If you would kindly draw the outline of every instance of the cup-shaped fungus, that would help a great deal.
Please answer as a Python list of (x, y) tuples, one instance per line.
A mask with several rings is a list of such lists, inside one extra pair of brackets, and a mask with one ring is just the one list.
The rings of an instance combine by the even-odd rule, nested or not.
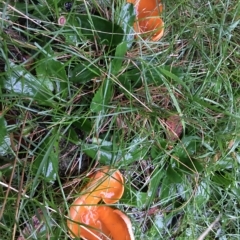
[(89, 240), (105, 239), (122, 240), (134, 240), (131, 223), (128, 217), (120, 211), (104, 205), (97, 205), (101, 200), (108, 204), (112, 204), (118, 201), (122, 197), (124, 190), (124, 185), (122, 174), (116, 170), (112, 170), (108, 167), (104, 167), (95, 173), (86, 187), (82, 190), (83, 194), (74, 201), (69, 210), (69, 219), (67, 223), (71, 237), (80, 237)]
[(115, 203), (120, 200), (122, 196), (124, 191), (124, 182), (122, 174), (117, 170), (111, 169), (108, 167), (103, 167), (95, 173), (91, 179), (91, 180), (84, 190), (88, 192), (86, 194), (87, 196), (86, 201), (91, 202), (88, 201), (94, 201), (94, 203), (98, 203), (101, 199), (102, 200), (107, 204), (111, 204)]
[(130, 3), (134, 4), (136, 11), (136, 18), (137, 18), (134, 24), (134, 29), (136, 33), (141, 34), (141, 36), (145, 38), (150, 35), (151, 35), (151, 40), (153, 41), (157, 41), (163, 36), (164, 30), (164, 23), (160, 16), (162, 12), (162, 4), (158, 1), (160, 0), (126, 0)]

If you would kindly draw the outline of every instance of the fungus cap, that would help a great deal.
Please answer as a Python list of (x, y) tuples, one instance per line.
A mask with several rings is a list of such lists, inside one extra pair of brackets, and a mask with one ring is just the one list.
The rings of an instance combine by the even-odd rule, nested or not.
[(80, 237), (89, 240), (104, 239), (109, 239), (109, 237), (114, 240), (132, 240), (134, 239), (131, 222), (127, 216), (120, 211), (107, 206), (98, 206), (99, 201), (102, 200), (108, 204), (112, 204), (118, 201), (122, 197), (124, 190), (124, 182), (122, 174), (117, 170), (111, 169), (108, 167), (103, 167), (94, 174), (90, 180), (90, 181), (82, 191), (83, 195), (77, 198), (70, 207), (69, 214), (69, 220), (66, 221), (69, 229), (69, 232), (72, 237)]
[(151, 35), (151, 40), (153, 41), (157, 41), (163, 36), (164, 30), (164, 23), (160, 16), (162, 12), (163, 7), (161, 3), (157, 0), (126, 0), (130, 3), (134, 4), (136, 11), (136, 18), (137, 18), (134, 24), (134, 28), (135, 32), (139, 34), (143, 37), (145, 38), (150, 35)]
[(124, 190), (124, 180), (122, 175), (119, 170), (111, 169), (108, 167), (103, 167), (94, 174), (90, 181), (87, 185), (83, 190), (86, 191), (86, 195), (85, 202), (87, 204), (95, 204), (102, 200), (107, 204), (112, 204), (117, 202), (122, 197)]
[(87, 240), (106, 240), (110, 238), (113, 240), (134, 240), (134, 235), (133, 235), (131, 222), (125, 214), (120, 211), (107, 206), (91, 206), (93, 207), (85, 206), (72, 206), (70, 210), (70, 218), (73, 220), (68, 220), (67, 224), (69, 229), (70, 235), (73, 237), (80, 237)]

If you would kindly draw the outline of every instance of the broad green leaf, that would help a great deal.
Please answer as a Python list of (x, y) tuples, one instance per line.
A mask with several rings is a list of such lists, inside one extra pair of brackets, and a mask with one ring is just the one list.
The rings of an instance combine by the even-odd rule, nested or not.
[(210, 190), (209, 181), (202, 181), (197, 187), (195, 194), (193, 200), (194, 198), (194, 202), (196, 206), (200, 209), (204, 206), (206, 206), (206, 204), (208, 201), (210, 197)]
[(58, 134), (49, 134), (43, 141), (39, 147), (39, 151), (37, 152), (37, 156), (34, 162), (33, 163), (33, 170), (35, 173), (35, 181), (39, 181), (40, 178), (44, 178), (47, 181), (52, 183), (56, 180), (58, 172), (58, 165), (59, 159), (58, 152)]
[(113, 95), (113, 90), (112, 81), (109, 79), (105, 79), (101, 86), (100, 87), (95, 94), (92, 100), (90, 107), (91, 111), (97, 113), (101, 111), (103, 111), (104, 112), (107, 108), (110, 101)]
[(151, 148), (151, 152), (150, 150), (151, 157), (153, 160), (154, 161), (156, 160), (154, 159), (158, 159), (161, 152), (163, 152), (163, 151), (166, 147), (167, 145), (167, 141), (164, 139), (159, 139), (158, 142), (158, 146), (156, 145), (152, 145)]
[(84, 143), (86, 144), (82, 144), (82, 151), (87, 155), (93, 159), (97, 159), (101, 164), (106, 165), (110, 165), (118, 159), (119, 156), (120, 158), (118, 151), (114, 152), (113, 151), (113, 147), (112, 145), (108, 146), (103, 146), (100, 144), (92, 143), (94, 144), (88, 144)]
[(144, 158), (150, 149), (151, 145), (151, 143), (146, 144), (146, 138), (136, 137), (125, 147), (122, 147), (121, 153), (121, 157), (119, 163), (119, 165), (123, 166), (127, 166), (132, 163), (136, 161), (139, 161)]
[(68, 130), (67, 136), (66, 137), (66, 132), (63, 137), (63, 138), (67, 139), (65, 140), (66, 142), (70, 141), (72, 143), (79, 143), (79, 137), (77, 133), (73, 127), (70, 127)]
[(191, 158), (183, 158), (179, 159), (179, 169), (184, 170), (182, 171), (187, 172), (191, 174), (196, 173), (196, 172), (199, 173), (203, 171), (204, 167), (198, 159), (193, 158), (189, 159)]
[(141, 75), (141, 71), (135, 67), (132, 67), (134, 68), (124, 73), (119, 76), (119, 80), (124, 87), (131, 92), (132, 92), (134, 88), (137, 88), (142, 86)]
[(157, 195), (157, 191), (159, 190), (159, 186), (160, 188), (162, 182), (165, 177), (165, 173), (163, 169), (162, 168), (158, 168), (156, 169), (155, 169), (153, 174), (152, 175), (151, 180), (149, 184), (149, 188), (147, 193), (148, 197), (147, 201), (146, 202), (146, 206), (149, 207), (152, 203), (156, 197)]
[(162, 66), (157, 69), (161, 72), (159, 73), (161, 73), (166, 77), (173, 80), (178, 84), (179, 84), (187, 90), (189, 89), (186, 85), (182, 80), (183, 76), (183, 72), (181, 68), (178, 68), (174, 67), (176, 68), (169, 66)]
[(229, 169), (237, 168), (236, 167), (236, 161), (230, 154), (229, 156), (225, 156), (219, 159), (215, 165), (216, 169), (216, 170), (223, 171)]
[(113, 161), (115, 161), (117, 157), (118, 153), (118, 150), (117, 152), (113, 152), (113, 143), (109, 141), (103, 140), (99, 138), (93, 138), (91, 139), (92, 143), (90, 144), (86, 143), (82, 144), (82, 151), (90, 157), (94, 159), (98, 159), (99, 162), (105, 165), (111, 165)]
[(87, 154), (89, 156), (94, 159), (96, 159), (102, 164), (106, 165), (110, 165), (114, 163), (117, 163), (119, 167), (122, 166), (126, 166), (130, 164), (135, 161), (138, 161), (144, 158), (148, 151), (149, 150), (147, 146), (144, 146), (144, 139), (139, 138), (135, 138), (132, 142), (125, 145), (126, 146), (121, 146), (121, 148), (119, 148), (118, 144), (113, 143), (108, 141), (104, 141), (100, 139), (92, 139), (92, 143), (90, 144), (84, 143), (86, 144), (82, 144), (82, 148), (83, 152)]
[(124, 40), (122, 41), (127, 43), (127, 49), (129, 49), (131, 47), (134, 40), (134, 33), (133, 24), (135, 20), (136, 16), (136, 14), (135, 7), (132, 5), (134, 4), (127, 3), (123, 5), (122, 8), (120, 12), (118, 24), (121, 25), (125, 34), (123, 39)]
[(68, 78), (66, 73), (65, 66), (60, 62), (47, 56), (43, 56), (38, 62), (37, 66), (36, 64), (36, 68), (37, 78), (42, 82), (48, 82), (52, 84), (58, 94), (61, 93), (61, 98), (65, 99), (67, 96), (67, 86)]
[(240, 190), (238, 186), (239, 185), (233, 184), (231, 187), (231, 191), (235, 196), (237, 200), (238, 198), (238, 202), (240, 199)]
[(170, 166), (169, 165), (165, 173), (161, 187), (161, 192), (160, 197), (161, 199), (165, 199), (165, 201), (168, 201), (175, 197), (174, 196), (174, 195), (178, 195), (177, 192), (177, 185), (182, 183), (183, 181), (183, 179), (180, 172)]
[(127, 51), (127, 46), (126, 42), (123, 42), (119, 44), (116, 48), (115, 57), (112, 62), (112, 74), (114, 75), (118, 74), (118, 73), (121, 69), (122, 67), (122, 63), (124, 59), (124, 57)]
[(92, 124), (90, 120), (86, 118), (82, 118), (84, 119), (78, 119), (80, 120), (76, 121), (73, 123), (74, 127), (76, 127), (76, 128), (81, 130), (82, 131), (87, 132), (85, 133), (90, 133), (90, 132), (92, 129)]
[(121, 43), (124, 35), (123, 29), (118, 25), (110, 21), (98, 16), (94, 16), (94, 15), (89, 16), (85, 14), (72, 14), (67, 18), (67, 23), (64, 29), (67, 29), (69, 25), (71, 28), (76, 30), (80, 32), (79, 38), (82, 35), (88, 39), (92, 41), (97, 41), (98, 44), (101, 44), (111, 46), (116, 46)]
[(184, 86), (184, 84), (181, 80), (183, 76), (182, 72), (183, 71), (178, 68), (173, 68), (169, 66), (147, 66), (139, 65), (139, 68), (136, 68), (134, 65), (132, 69), (131, 69), (122, 74), (119, 78), (119, 80), (124, 87), (127, 88), (130, 92), (134, 88), (138, 88), (142, 86), (143, 84), (143, 80), (148, 84), (152, 84), (156, 86), (158, 86), (164, 83), (163, 78), (164, 77), (168, 79), (173, 76), (177, 83), (182, 83)]
[(235, 180), (234, 180), (231, 175), (230, 178), (228, 175), (224, 175), (223, 172), (221, 175), (221, 171), (220, 173), (215, 173), (213, 177), (211, 178), (212, 182), (213, 182), (218, 185), (221, 186), (225, 187), (223, 188), (228, 188), (233, 184)]
[(75, 83), (79, 83), (83, 84), (90, 81), (95, 78), (100, 76), (101, 74), (100, 69), (97, 67), (86, 62), (87, 63), (83, 63), (79, 64), (72, 70), (71, 75), (69, 80)]
[[(198, 160), (194, 159), (194, 155), (195, 155), (197, 150), (200, 146), (201, 139), (199, 137), (195, 136), (188, 136), (190, 137), (185, 137), (180, 140), (182, 141), (178, 143), (175, 148), (172, 154), (175, 157), (172, 160), (173, 167), (177, 164), (179, 168), (186, 172), (193, 173), (197, 171), (197, 172), (201, 172), (203, 170), (203, 166), (202, 165)], [(175, 158), (179, 159), (178, 162)]]
[(182, 177), (180, 173), (179, 173), (174, 169), (170, 166), (167, 168), (166, 175), (167, 173), (168, 182), (169, 184), (176, 183), (181, 183), (182, 181)]
[(9, 150), (11, 146), (10, 139), (7, 132), (7, 124), (4, 118), (5, 117), (0, 116), (0, 156), (3, 156), (9, 153)]
[(49, 99), (53, 97), (52, 90), (53, 92), (53, 86), (52, 82), (48, 79), (39, 79), (34, 76), (23, 67), (12, 62), (10, 62), (9, 67), (6, 71), (7, 78), (5, 80), (4, 85), (5, 89), (9, 90), (10, 92), (22, 95), (31, 97), (38, 101), (42, 104), (52, 105), (52, 103)]
[(132, 188), (130, 188), (126, 187), (123, 195), (121, 199), (121, 203), (128, 204), (126, 205), (137, 207), (140, 209), (144, 209), (146, 207), (146, 203), (147, 199), (148, 198), (147, 193), (138, 191)]

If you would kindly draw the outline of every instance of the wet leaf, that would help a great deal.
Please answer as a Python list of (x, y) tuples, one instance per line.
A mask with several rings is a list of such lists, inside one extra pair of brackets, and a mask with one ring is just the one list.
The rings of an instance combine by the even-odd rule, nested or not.
[(174, 158), (172, 158), (172, 164), (173, 167), (177, 164), (180, 169), (185, 172), (191, 173), (200, 172), (203, 170), (203, 165), (199, 161), (194, 158), (194, 153), (195, 155), (200, 146), (201, 140), (199, 137), (195, 136), (190, 136), (188, 137), (183, 137), (179, 143), (178, 143), (174, 149), (173, 154)]
[(37, 78), (42, 82), (48, 82), (52, 84), (52, 86), (58, 94), (59, 95), (60, 93), (61, 98), (65, 99), (67, 95), (68, 78), (66, 72), (64, 64), (52, 58), (47, 57), (43, 56), (41, 60), (39, 60), (39, 62), (36, 67)]
[(104, 141), (100, 139), (92, 139), (92, 143), (88, 144), (86, 143), (82, 145), (82, 150), (90, 157), (94, 159), (97, 159), (101, 164), (106, 165), (110, 165), (114, 163), (117, 163), (119, 167), (122, 166), (127, 166), (133, 162), (141, 159), (144, 158), (148, 151), (148, 147), (143, 146), (144, 139), (139, 138), (135, 138), (132, 142), (125, 145), (126, 146), (121, 146), (121, 148), (116, 144), (112, 142), (108, 141)]
[(159, 187), (161, 186), (162, 182), (165, 177), (165, 172), (161, 170), (163, 169), (158, 168), (157, 170), (156, 168), (152, 174), (151, 180), (149, 186), (147, 193), (148, 197), (146, 202), (146, 206), (149, 207), (152, 203), (156, 197), (157, 195), (158, 190), (159, 192)]
[[(74, 42), (80, 42), (80, 40), (77, 40), (80, 39), (82, 35), (83, 36), (92, 41), (97, 41), (98, 44), (106, 45), (111, 46), (116, 46), (121, 43), (124, 35), (123, 29), (118, 25), (110, 21), (100, 17), (92, 15), (90, 16), (83, 14), (71, 14), (67, 20), (67, 23), (65, 27), (64, 25), (64, 29), (70, 28), (71, 29), (75, 28), (79, 33), (77, 38), (76, 36), (76, 32), (72, 31), (72, 40)], [(67, 38), (71, 40), (70, 36), (71, 32), (68, 31), (63, 35), (67, 37)], [(75, 38), (74, 36), (75, 33)]]
[(177, 191), (177, 185), (182, 183), (183, 181), (182, 174), (178, 171), (170, 166), (169, 165), (166, 171), (166, 174), (163, 179), (160, 196), (161, 198), (167, 200), (165, 201), (172, 199), (173, 196), (176, 195)]
[(228, 188), (233, 184), (235, 180), (231, 177), (228, 177), (227, 175), (215, 173), (213, 177), (212, 176), (212, 181), (216, 184), (220, 186), (222, 186), (227, 189)]
[[(159, 67), (153, 66), (149, 66), (146, 68), (145, 66), (139, 65), (137, 69), (134, 65), (132, 69), (131, 69), (123, 73), (119, 78), (119, 80), (123, 85), (126, 88), (130, 91), (134, 88), (138, 88), (142, 86), (143, 85), (143, 81), (148, 84), (153, 84), (154, 86), (158, 86), (162, 84), (163, 84), (163, 78), (172, 79), (169, 77), (173, 77), (176, 82), (179, 83), (184, 84), (181, 79), (183, 78), (183, 74), (181, 69), (179, 68), (174, 68), (169, 66)], [(143, 69), (147, 69), (145, 70), (143, 72)]]
[(92, 65), (88, 63), (82, 63), (78, 65), (72, 70), (69, 80), (75, 83), (79, 83), (83, 84), (90, 81), (95, 78), (100, 76), (101, 74), (101, 73), (99, 68)]
[(127, 45), (127, 49), (129, 49), (131, 47), (134, 40), (134, 33), (133, 24), (135, 20), (136, 16), (136, 11), (133, 5), (134, 4), (127, 3), (123, 5), (121, 10), (120, 12), (118, 24), (121, 25), (125, 34), (123, 40), (124, 43), (125, 41)]
[(50, 135), (45, 138), (39, 147), (39, 150), (36, 158), (33, 164), (33, 170), (35, 173), (35, 180), (36, 180), (43, 177), (48, 182), (52, 183), (56, 180), (58, 172), (58, 163), (59, 159), (58, 152), (58, 143), (57, 138), (58, 140), (58, 135), (56, 134), (54, 135)]
[(78, 129), (87, 133), (90, 133), (92, 129), (92, 123), (89, 119), (85, 118), (81, 118), (83, 119), (79, 119), (79, 120), (74, 122), (73, 125), (75, 127)]
[(112, 81), (109, 79), (105, 79), (101, 86), (100, 87), (95, 94), (92, 100), (90, 107), (91, 111), (96, 113), (101, 111), (105, 111), (108, 107), (108, 105), (111, 99), (112, 99), (113, 91)]
[(202, 181), (198, 186), (195, 193), (194, 200), (195, 203), (198, 209), (202, 208), (204, 206), (206, 206), (206, 204), (208, 201), (210, 197), (210, 189), (209, 182), (205, 181)]
[(21, 95), (31, 97), (40, 102), (41, 104), (46, 103), (49, 105), (53, 105), (51, 101), (49, 101), (53, 96), (52, 92), (54, 88), (52, 82), (48, 79), (40, 79), (35, 77), (22, 66), (20, 65), (16, 65), (15, 63), (11, 62), (10, 62), (9, 66), (10, 67), (6, 69), (7, 74), (7, 78), (5, 79), (4, 86), (8, 91)]
[(174, 169), (170, 166), (167, 168), (166, 175), (167, 173), (168, 182), (169, 184), (176, 183), (180, 183), (182, 182), (182, 178), (181, 174)]
[(82, 151), (87, 155), (93, 159), (97, 159), (101, 164), (106, 165), (110, 165), (115, 161), (117, 160), (118, 156), (118, 152), (113, 152), (113, 147), (111, 142), (109, 143), (112, 145), (108, 146), (103, 146), (95, 143), (89, 144), (83, 144), (82, 147)]
[(140, 209), (144, 209), (146, 207), (146, 203), (147, 197), (148, 199), (147, 193), (138, 191), (132, 188), (130, 188), (126, 187), (123, 195), (121, 199), (121, 202), (130, 206), (134, 206)]
[(123, 59), (124, 61), (124, 57), (127, 51), (127, 46), (126, 42), (123, 42), (119, 44), (116, 48), (115, 57), (112, 62), (112, 74), (114, 75), (119, 74), (117, 73), (121, 70)]
[(127, 166), (132, 163), (136, 161), (138, 161), (144, 158), (148, 152), (150, 147), (150, 145), (146, 144), (146, 138), (136, 137), (127, 145), (129, 146), (126, 147), (122, 146), (121, 156), (119, 164), (122, 166)]
[(10, 137), (8, 136), (7, 129), (7, 123), (5, 119), (0, 114), (0, 156), (4, 156), (4, 155), (8, 154), (11, 147)]

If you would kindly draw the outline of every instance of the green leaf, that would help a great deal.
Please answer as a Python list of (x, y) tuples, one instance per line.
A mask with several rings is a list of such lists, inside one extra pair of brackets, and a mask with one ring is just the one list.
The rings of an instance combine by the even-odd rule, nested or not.
[(226, 174), (221, 174), (221, 172), (219, 173), (215, 173), (211, 180), (216, 184), (220, 186), (222, 186), (227, 189), (228, 188), (233, 184), (235, 180), (234, 180), (231, 175), (230, 177)]
[(115, 155), (111, 150), (107, 149), (103, 148), (105, 147), (100, 147), (96, 145), (92, 144), (82, 144), (82, 151), (87, 155), (93, 159), (97, 159), (101, 164), (106, 165), (111, 165), (114, 161), (117, 155), (117, 152)]
[(40, 178), (44, 178), (47, 181), (52, 183), (56, 180), (58, 172), (58, 164), (59, 160), (58, 151), (59, 147), (58, 146), (58, 134), (49, 134), (43, 141), (39, 147), (39, 152), (38, 150), (37, 156), (34, 162), (33, 163), (33, 170), (35, 173), (35, 177), (34, 182), (38, 182)]
[(176, 194), (177, 190), (177, 184), (179, 184), (183, 182), (183, 179), (180, 172), (178, 170), (178, 172), (170, 166), (167, 167), (166, 173), (163, 179), (161, 191), (160, 197), (162, 198), (160, 199), (165, 199), (166, 201), (171, 200), (174, 195)]
[(100, 163), (104, 165), (111, 165), (118, 157), (118, 150), (115, 152), (113, 151), (114, 147), (112, 142), (107, 141), (100, 139), (93, 138), (91, 144), (87, 144), (87, 143), (82, 144), (82, 151), (86, 154), (93, 159), (95, 159), (97, 158)]
[(112, 81), (109, 79), (105, 79), (101, 86), (100, 87), (95, 94), (92, 100), (90, 107), (91, 111), (97, 113), (101, 111), (105, 111), (108, 107), (108, 105), (113, 95), (113, 90)]
[(180, 173), (179, 173), (170, 166), (167, 168), (166, 175), (167, 173), (168, 182), (169, 184), (176, 183), (181, 183), (182, 181), (182, 177)]
[(147, 193), (138, 191), (132, 188), (126, 187), (123, 195), (121, 199), (121, 203), (136, 207), (140, 209), (144, 209), (146, 207), (146, 203), (147, 199), (148, 198)]
[(199, 160), (192, 158), (193, 159), (187, 158), (182, 158), (178, 161), (180, 161), (179, 168), (185, 172), (187, 172), (191, 174), (196, 173), (196, 172), (199, 173), (203, 171), (204, 167), (199, 161)]
[(179, 84), (184, 87), (188, 92), (188, 88), (189, 89), (187, 85), (182, 81), (183, 75), (184, 77), (182, 68), (178, 68), (170, 66), (162, 66), (157, 69), (161, 72), (159, 73), (161, 73), (166, 77), (173, 80), (178, 84)]
[[(153, 223), (151, 227), (150, 228), (147, 233), (148, 237), (148, 238), (153, 239), (159, 239), (159, 238), (161, 234), (161, 232), (164, 232), (164, 228), (166, 227), (165, 219), (164, 218), (164, 214), (163, 216), (162, 212), (156, 212), (158, 213), (154, 214), (153, 219)], [(161, 238), (162, 240), (162, 235)]]
[(123, 39), (124, 40), (122, 41), (127, 43), (127, 49), (129, 49), (131, 47), (134, 40), (134, 32), (133, 25), (136, 17), (136, 13), (135, 8), (133, 5), (134, 4), (127, 3), (123, 5), (121, 10), (120, 12), (118, 24), (121, 25), (125, 34)]
[(9, 90), (11, 92), (21, 95), (32, 97), (36, 100), (40, 102), (42, 104), (44, 103), (48, 105), (53, 105), (53, 104), (50, 100), (53, 96), (52, 92), (53, 90), (53, 86), (52, 82), (48, 79), (39, 79), (34, 76), (23, 67), (12, 62), (10, 62), (9, 67), (6, 71), (7, 78), (5, 80), (4, 85), (5, 89)]
[(147, 84), (152, 84), (156, 86), (158, 86), (164, 83), (163, 78), (172, 79), (172, 78), (179, 84), (183, 84), (185, 87), (185, 83), (181, 80), (183, 78), (183, 74), (181, 69), (180, 68), (176, 68), (169, 66), (162, 66), (158, 67), (154, 66), (145, 66), (139, 65), (137, 69), (134, 65), (132, 69), (131, 69), (122, 74), (119, 78), (119, 80), (123, 86), (129, 90), (130, 92), (134, 88), (138, 88), (142, 86), (143, 84), (142, 78), (144, 77), (144, 82), (145, 80)]
[(9, 153), (9, 150), (11, 146), (10, 139), (7, 132), (7, 123), (4, 118), (5, 117), (0, 116), (0, 156), (3, 156)]
[(87, 133), (90, 133), (92, 129), (92, 124), (90, 120), (86, 118), (82, 118), (84, 119), (79, 119), (79, 120), (74, 122), (73, 125), (75, 127), (78, 129)]
[(146, 68), (145, 67), (140, 65), (137, 69), (134, 65), (133, 69), (130, 70), (120, 75), (119, 80), (121, 83), (127, 90), (132, 91), (132, 89), (142, 87), (143, 83), (142, 79), (144, 76), (144, 82), (145, 80), (147, 84), (153, 84), (156, 86), (158, 86), (162, 84), (163, 82), (161, 77), (160, 76), (162, 75), (159, 71), (157, 67), (153, 67), (149, 66)]
[(203, 207), (204, 206), (206, 206), (206, 204), (208, 201), (210, 197), (210, 190), (209, 181), (203, 181), (201, 182), (200, 182), (197, 188), (193, 199), (194, 199), (194, 202), (199, 209)]
[(101, 72), (99, 68), (92, 65), (86, 62), (78, 65), (72, 70), (71, 75), (69, 80), (75, 83), (79, 83), (83, 84), (90, 81), (95, 78), (100, 76), (101, 74)]
[(123, 42), (119, 44), (116, 49), (115, 56), (115, 57), (112, 62), (112, 74), (114, 75), (119, 74), (117, 73), (121, 70), (123, 59), (124, 61), (124, 57), (127, 51), (127, 46), (126, 42)]
[(153, 202), (155, 197), (157, 196), (157, 192), (165, 176), (165, 172), (161, 169), (157, 168), (158, 169), (155, 169), (152, 175), (148, 190), (148, 198), (146, 202), (146, 206), (149, 207), (152, 203)]
[(158, 161), (160, 153), (164, 151), (162, 150), (165, 149), (167, 145), (167, 141), (164, 139), (159, 139), (158, 142), (158, 146), (156, 145), (152, 145), (151, 148), (151, 152), (150, 150), (151, 157), (153, 160), (154, 161)]
[(110, 21), (100, 17), (92, 15), (90, 16), (83, 14), (74, 14), (76, 15), (71, 14), (68, 19), (67, 22), (65, 29), (70, 25), (71, 28), (75, 27), (79, 28), (79, 32), (84, 36), (90, 40), (93, 41), (97, 41), (97, 43), (104, 45), (112, 46), (116, 46), (121, 43), (124, 35), (123, 29), (118, 25)]
[(93, 138), (92, 140), (92, 144), (82, 144), (82, 148), (83, 152), (89, 156), (94, 159), (98, 158), (97, 159), (101, 164), (106, 165), (110, 165), (117, 162), (117, 163), (119, 167), (126, 166), (127, 166), (133, 162), (144, 158), (148, 151), (149, 150), (147, 146), (144, 146), (144, 139), (139, 138), (135, 138), (132, 142), (125, 145), (126, 146), (121, 146), (121, 148), (119, 148), (118, 144), (112, 143), (114, 142), (105, 141), (101, 139), (97, 139)]
[(120, 83), (128, 90), (131, 92), (132, 92), (134, 88), (137, 88), (142, 86), (141, 75), (141, 71), (138, 69), (134, 67), (134, 68), (120, 75), (119, 78)]
[(217, 171), (218, 170), (220, 171), (228, 169), (232, 169), (236, 167), (236, 163), (235, 159), (230, 156), (225, 156), (227, 157), (223, 157), (219, 159), (215, 165)]
[(67, 86), (68, 78), (66, 73), (65, 66), (60, 62), (54, 59), (44, 56), (38, 61), (38, 63), (36, 67), (37, 78), (42, 82), (47, 82), (52, 83), (53, 86), (58, 94), (61, 92), (61, 98), (63, 98), (63, 99), (67, 97)]
[(120, 161), (119, 164), (121, 166), (127, 166), (132, 163), (136, 161), (138, 161), (144, 158), (148, 152), (151, 146), (151, 144), (146, 144), (146, 138), (136, 137), (126, 146), (127, 147), (122, 146), (121, 154), (121, 158), (118, 160)]
[[(201, 139), (199, 137), (195, 136), (188, 136), (190, 137), (185, 137), (180, 140), (182, 141), (178, 143), (173, 152), (174, 158), (172, 158), (172, 162), (174, 167), (177, 163), (179, 168), (186, 172), (191, 173), (200, 172), (204, 169), (202, 165), (198, 160), (194, 159), (194, 155), (195, 155), (200, 146)], [(179, 159), (179, 161), (176, 161), (175, 157)]]

